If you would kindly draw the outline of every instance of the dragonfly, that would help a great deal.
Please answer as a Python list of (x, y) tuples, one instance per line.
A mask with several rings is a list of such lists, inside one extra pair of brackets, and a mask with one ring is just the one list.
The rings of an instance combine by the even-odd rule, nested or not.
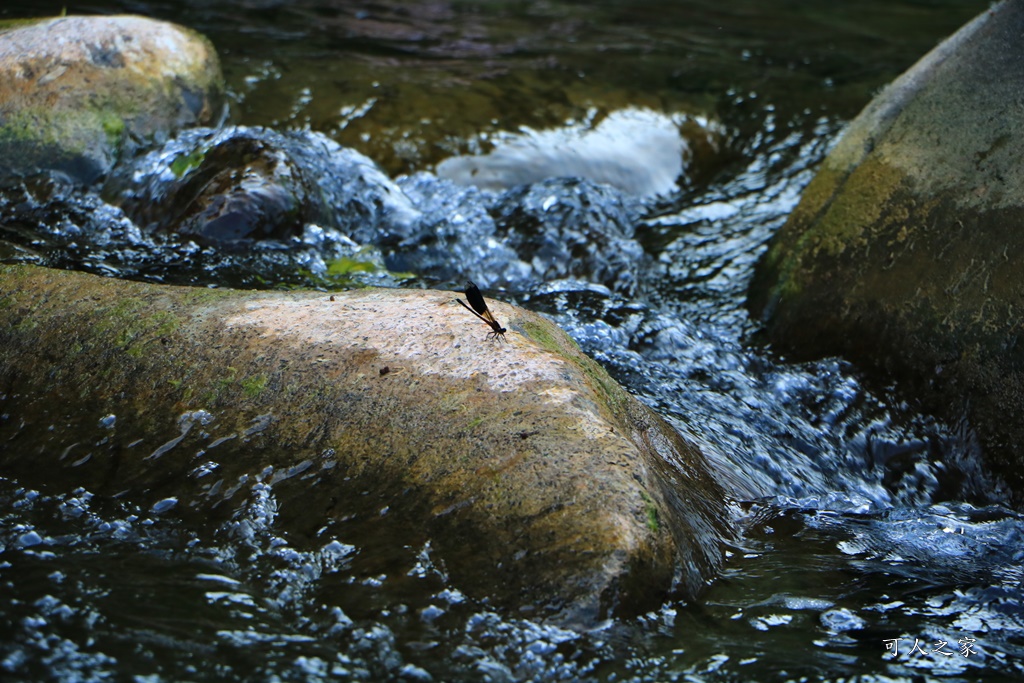
[(500, 325), (488, 307), (478, 287), (473, 282), (468, 282), (465, 292), (466, 299), (470, 302), (468, 306), (462, 299), (456, 298), (457, 302), (472, 313), (491, 328), (491, 332), (487, 334), (487, 339), (498, 339), (507, 342), (505, 338), (506, 329)]

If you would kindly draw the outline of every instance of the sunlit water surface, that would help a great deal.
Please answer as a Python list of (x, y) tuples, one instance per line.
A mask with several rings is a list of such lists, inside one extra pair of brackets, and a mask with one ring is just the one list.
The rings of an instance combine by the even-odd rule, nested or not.
[[(1000, 486), (980, 468), (969, 428), (921, 415), (895, 387), (867, 386), (854, 368), (836, 358), (794, 366), (760, 345), (743, 301), (754, 264), (843, 125), (878, 87), (976, 11), (944, 2), (929, 10), (909, 2), (850, 2), (830, 11), (811, 3), (708, 3), (644, 4), (625, 14), (615, 2), (592, 5), (423, 4), (239, 3), (95, 3), (98, 9), (141, 12), (185, 22), (212, 36), (222, 53), (234, 98), (233, 121), (282, 127), (307, 125), (371, 156), (393, 174), (427, 172), (398, 179), (423, 215), (444, 215), (457, 205), (484, 221), (487, 198), (435, 180), (430, 165), (449, 154), (473, 152), (488, 135), (526, 125), (539, 129), (584, 118), (595, 91), (567, 85), (574, 70), (607, 85), (609, 111), (628, 104), (702, 116), (722, 134), (716, 154), (670, 197), (642, 205), (631, 238), (643, 249), (643, 272), (621, 287), (571, 276), (538, 283), (526, 265), (488, 264), (481, 244), (451, 251), (453, 262), (433, 268), (399, 254), (378, 254), (376, 263), (420, 263), (422, 272), (378, 276), (392, 285), (457, 287), (462, 276), (494, 279), (495, 294), (551, 315), (623, 384), (700, 444), (736, 486), (741, 532), (722, 574), (694, 604), (672, 603), (639, 619), (612, 621), (589, 633), (531, 623), (527, 613), (498, 613), (453, 585), (430, 547), (400, 547), (335, 536), (327, 523), (316, 543), (296, 543), (276, 528), (278, 472), (269, 467), (242, 479), (231, 519), (198, 529), (182, 523), (173, 498), (141, 510), (131, 503), (0, 478), (0, 678), (15, 680), (472, 680), (763, 681), (786, 680), (1013, 680), (1024, 676), (1024, 614), (1020, 594), (1023, 519), (1003, 506)], [(6, 225), (10, 259), (171, 283), (330, 286), (329, 263), (353, 245), (317, 231), (295, 244), (243, 257), (149, 237), (94, 195), (74, 197), (62, 223)], [(423, 135), (405, 118), (388, 129), (388, 117), (421, 101), (419, 87), (452, 97), (449, 109), (479, 98), (487, 118), (429, 115), (420, 125), (444, 127), (444, 135)], [(44, 205), (50, 188), (25, 187), (8, 196), (7, 215), (26, 215), (10, 202)], [(550, 64), (556, 98), (528, 80), (541, 63)], [(532, 108), (542, 111), (510, 111), (503, 99), (518, 83)], [(390, 76), (391, 103), (368, 103)], [(355, 72), (349, 83), (336, 73), (339, 58)]]

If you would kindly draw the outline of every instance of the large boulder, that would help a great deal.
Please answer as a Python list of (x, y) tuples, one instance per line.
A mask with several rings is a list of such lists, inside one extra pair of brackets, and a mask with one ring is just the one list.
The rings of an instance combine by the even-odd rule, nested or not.
[(180, 128), (214, 122), (222, 113), (223, 84), (217, 55), (208, 40), (195, 32), (173, 24), (132, 16), (85, 17), (69, 16), (13, 25), (0, 33), (0, 177), (56, 171), (79, 183), (90, 183), (110, 170), (116, 160), (134, 145), (162, 139)]
[(925, 407), (956, 420), (964, 417), (977, 434), (988, 462), (1024, 499), (1024, 330), (1021, 314), (1024, 303), (1024, 166), (1021, 162), (1021, 133), (1024, 129), (1024, 47), (1024, 1), (1010, 0), (995, 5), (936, 48), (873, 100), (847, 130), (823, 164), (760, 264), (751, 287), (751, 309), (763, 317), (772, 342), (796, 358), (842, 353), (889, 382), (897, 379), (908, 395), (921, 398)]
[(608, 616), (653, 609), (674, 590), (692, 597), (715, 575), (729, 531), (723, 492), (698, 449), (616, 384), (550, 320), (510, 305), (490, 303), (507, 332), (507, 342), (486, 339), (489, 329), (455, 302), (451, 292), (369, 289), (341, 293), (251, 292), (159, 286), (28, 266), (0, 267), (0, 472), (29, 486), (57, 492), (82, 487), (98, 495), (114, 495), (147, 509), (170, 510), (199, 535), (243, 505), (254, 480), (271, 486), (278, 504), (275, 530), (296, 546), (320, 548), (324, 530), (355, 545), (429, 546), (457, 585), (468, 594), (565, 623), (595, 625)]

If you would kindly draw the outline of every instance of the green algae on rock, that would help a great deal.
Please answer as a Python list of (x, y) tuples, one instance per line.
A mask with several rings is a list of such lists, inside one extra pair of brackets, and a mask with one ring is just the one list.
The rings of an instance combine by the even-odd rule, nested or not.
[(1024, 76), (1019, 37), (1024, 28), (1024, 3), (1013, 0), (995, 5), (936, 48), (879, 95), (844, 132), (760, 264), (750, 290), (750, 307), (764, 318), (771, 341), (797, 358), (841, 353), (922, 399), (926, 409), (967, 421), (976, 430), (987, 462), (1016, 492), (1018, 504), (1024, 499), (1024, 423), (1019, 418), (1024, 408), (1024, 326), (1020, 315), (1024, 283), (1018, 257), (1024, 250), (1024, 168), (1012, 140), (1024, 127), (1019, 85)]
[(467, 323), (450, 292), (368, 289), (333, 294), (188, 289), (122, 281), (29, 266), (0, 268), (0, 443), (0, 468), (31, 486), (82, 486), (98, 495), (118, 495), (146, 507), (172, 497), (183, 522), (201, 529), (237, 509), (245, 483), (267, 473), (278, 502), (277, 523), (293, 544), (313, 543), (326, 525), (352, 543), (429, 544), (457, 585), (466, 593), (566, 623), (593, 625), (609, 615), (650, 610), (674, 590), (693, 597), (714, 574), (722, 559), (721, 542), (729, 535), (724, 494), (697, 448), (618, 386), (555, 325), (541, 316), (500, 302), (489, 304), (508, 328), (508, 344), (487, 343), (478, 325)]

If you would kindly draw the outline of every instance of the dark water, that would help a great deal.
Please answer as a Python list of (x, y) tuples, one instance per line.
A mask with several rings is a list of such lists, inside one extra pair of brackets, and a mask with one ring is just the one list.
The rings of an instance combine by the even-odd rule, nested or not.
[[(299, 542), (275, 527), (278, 482), (313, 473), (258, 470), (237, 483), (243, 500), (227, 522), (200, 529), (180, 522), (173, 498), (143, 510), (128, 502), (0, 478), (0, 677), (16, 680), (618, 680), (655, 681), (898, 680), (1018, 680), (1024, 673), (1024, 614), (1020, 594), (1023, 519), (1003, 506), (999, 483), (980, 468), (968, 425), (943, 423), (920, 413), (895, 387), (866, 386), (855, 369), (836, 358), (794, 366), (761, 346), (743, 303), (753, 265), (842, 127), (879, 88), (987, 4), (962, 2), (724, 2), (627, 3), (196, 2), (92, 3), (74, 11), (133, 12), (179, 21), (208, 34), (219, 48), (232, 93), (231, 123), (318, 132), (367, 155), (393, 176), (423, 217), (466, 213), (446, 263), (428, 249), (360, 245), (374, 280), (409, 286), (453, 286), (467, 274), (489, 283), (496, 295), (551, 314), (627, 387), (692, 436), (738, 481), (741, 536), (720, 576), (696, 604), (671, 603), (646, 616), (582, 633), (535, 624), (520, 614), (497, 613), (452, 585), (430, 547), (395, 547), (385, 539), (345, 539), (327, 520), (317, 543)], [(605, 195), (548, 184), (512, 203), (437, 181), (430, 169), (453, 154), (487, 150), (504, 131), (568, 127), (631, 105), (673, 116), (683, 129), (706, 131), (677, 192), (634, 205), (601, 203), (638, 270), (624, 280), (622, 266), (541, 277), (552, 265), (489, 245), (488, 238), (526, 235), (486, 221), (519, 208)], [(184, 242), (154, 240), (93, 193), (71, 198), (60, 223), (3, 225), (8, 258), (158, 281), (263, 286), (344, 284), (331, 268), (353, 245), (315, 230), (298, 243), (244, 257)], [(61, 188), (24, 187), (20, 206), (67, 198)], [(47, 11), (46, 4), (3, 4), (0, 17)]]

